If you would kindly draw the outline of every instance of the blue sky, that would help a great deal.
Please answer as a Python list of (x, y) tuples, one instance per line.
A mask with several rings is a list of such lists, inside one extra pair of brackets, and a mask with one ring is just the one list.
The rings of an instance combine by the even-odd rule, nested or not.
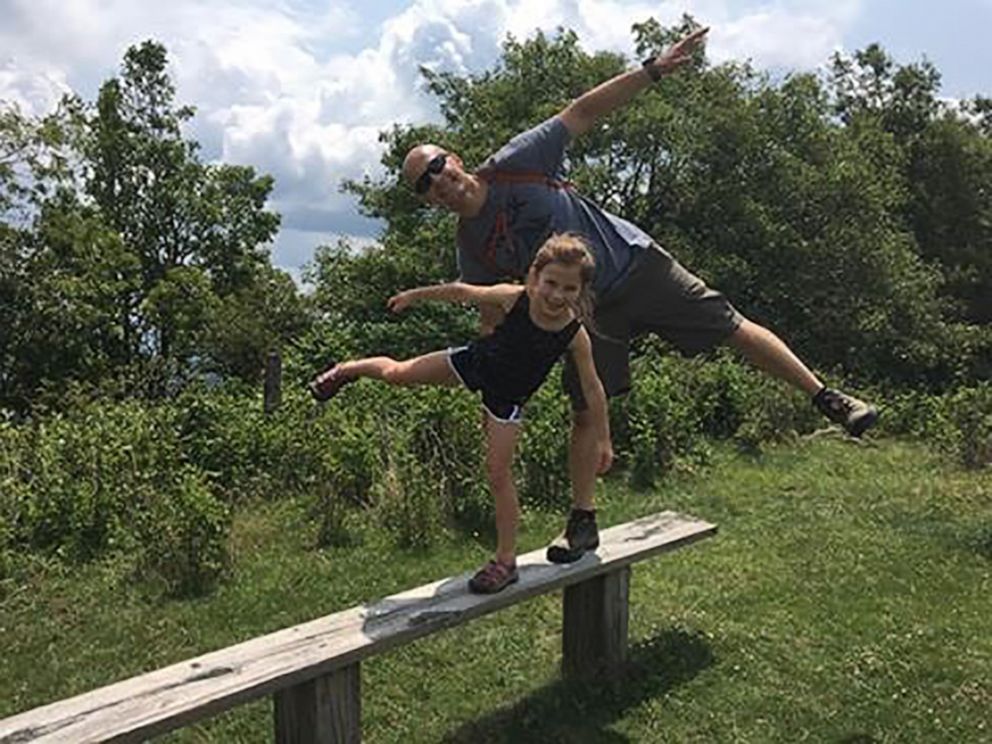
[(176, 0), (154, 4), (129, 0), (0, 0), (0, 101), (13, 102), (29, 113), (44, 113), (70, 88), (91, 99), (101, 81), (116, 72), (125, 47), (151, 37), (167, 44), (179, 100), (199, 110), (191, 135), (200, 140), (206, 158), (251, 165), (277, 178), (271, 206), (283, 215), (283, 227), (273, 247), (273, 262), (296, 275), (318, 245), (346, 235), (372, 240), (379, 226), (359, 216), (352, 198), (337, 191), (342, 179), (378, 173), (378, 132), (396, 122), (421, 122), (437, 116), (434, 104), (418, 86), (419, 65), (465, 73), (485, 69), (497, 59), (500, 42), (508, 32), (520, 37), (561, 26), (575, 29), (587, 50), (610, 49), (632, 54), (629, 26), (650, 16), (671, 24), (687, 11), (712, 28), (707, 52), (714, 61), (750, 58), (759, 68), (812, 70), (826, 62), (833, 50), (852, 51), (877, 40), (903, 64), (927, 56), (943, 74), (943, 95), (953, 99), (992, 94), (992, 47), (984, 37), (992, 26), (992, 0), (949, 0), (945, 3), (887, 0), (811, 0), (647, 2), (640, 0), (245, 0)]

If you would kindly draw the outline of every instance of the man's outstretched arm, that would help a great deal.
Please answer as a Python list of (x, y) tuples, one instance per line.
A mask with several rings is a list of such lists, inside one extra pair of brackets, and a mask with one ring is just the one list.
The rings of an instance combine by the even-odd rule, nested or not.
[[(560, 118), (573, 138), (589, 130), (599, 118), (606, 115), (628, 103), (634, 96), (653, 82), (648, 70), (643, 67), (622, 73), (608, 80), (576, 99), (561, 112)], [(703, 43), (708, 27), (703, 27), (685, 36), (658, 56), (651, 65), (658, 74), (667, 74), (677, 69), (689, 61), (697, 47)]]

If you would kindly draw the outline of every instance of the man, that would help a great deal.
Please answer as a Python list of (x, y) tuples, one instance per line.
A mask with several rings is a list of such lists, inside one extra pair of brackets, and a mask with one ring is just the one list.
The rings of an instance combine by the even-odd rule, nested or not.
[[(639, 68), (622, 73), (580, 96), (553, 118), (512, 139), (477, 171), (467, 172), (458, 156), (430, 143), (411, 148), (403, 163), (403, 177), (427, 203), (458, 213), (457, 254), (462, 282), (488, 285), (511, 278), (523, 278), (534, 252), (551, 232), (576, 232), (589, 242), (596, 258), (597, 334), (592, 334), (596, 366), (608, 397), (629, 391), (629, 339), (652, 331), (690, 355), (726, 342), (758, 367), (804, 391), (827, 417), (857, 437), (874, 424), (878, 415), (875, 407), (824, 385), (775, 334), (742, 316), (722, 295), (691, 274), (635, 225), (608, 213), (576, 193), (561, 179), (565, 148), (570, 140), (589, 130), (598, 119), (629, 102), (638, 93), (688, 62), (709, 30), (704, 27), (682, 38), (662, 54), (645, 60)], [(598, 546), (593, 497), (596, 473), (607, 469), (613, 457), (609, 444), (599, 445), (572, 366), (567, 362), (563, 380), (574, 410), (569, 461), (574, 503), (563, 535), (548, 548), (549, 560), (570, 563)], [(483, 330), (495, 325), (500, 318), (482, 314)]]

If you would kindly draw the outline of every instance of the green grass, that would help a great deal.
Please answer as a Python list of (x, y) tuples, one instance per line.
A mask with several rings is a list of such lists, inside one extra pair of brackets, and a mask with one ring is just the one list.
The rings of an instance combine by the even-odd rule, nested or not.
[[(702, 473), (673, 475), (651, 493), (632, 493), (617, 480), (607, 481), (600, 504), (602, 526), (662, 509), (675, 508), (720, 524), (718, 537), (635, 566), (631, 589), (631, 661), (624, 682), (616, 688), (566, 686), (559, 681), (561, 618), (560, 595), (538, 598), (363, 663), (363, 727), (369, 742), (992, 742), (992, 475), (962, 472), (934, 457), (923, 446), (887, 441), (864, 446), (814, 438), (747, 459), (725, 451)], [(212, 595), (196, 601), (151, 601), (125, 580), (121, 565), (103, 564), (70, 571), (48, 567), (7, 596), (0, 607), (0, 712), (2, 716), (471, 568), (488, 556), (487, 545), (455, 537), (423, 553), (398, 551), (360, 519), (352, 527), (357, 544), (323, 551), (312, 550), (314, 529), (300, 504), (288, 502), (247, 507), (235, 520), (233, 576)], [(174, 734), (169, 741), (262, 742), (271, 740), (271, 704), (262, 700)], [(523, 517), (522, 550), (539, 547), (559, 528), (560, 516), (530, 512)]]

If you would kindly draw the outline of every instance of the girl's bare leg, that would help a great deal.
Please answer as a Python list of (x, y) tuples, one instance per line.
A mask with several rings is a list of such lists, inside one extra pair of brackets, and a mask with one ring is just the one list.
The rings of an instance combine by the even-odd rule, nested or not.
[(506, 565), (515, 565), (515, 544), (519, 515), (517, 491), (512, 477), (512, 464), (516, 443), (519, 437), (520, 425), (500, 422), (486, 414), (487, 453), (486, 458), (488, 480), (495, 500), (495, 516), (497, 535), (496, 559)]
[(437, 351), (407, 360), (399, 361), (386, 356), (368, 358), (340, 363), (335, 369), (335, 373), (346, 379), (365, 377), (382, 380), (393, 385), (453, 385), (458, 383), (458, 379), (448, 364), (448, 351)]

